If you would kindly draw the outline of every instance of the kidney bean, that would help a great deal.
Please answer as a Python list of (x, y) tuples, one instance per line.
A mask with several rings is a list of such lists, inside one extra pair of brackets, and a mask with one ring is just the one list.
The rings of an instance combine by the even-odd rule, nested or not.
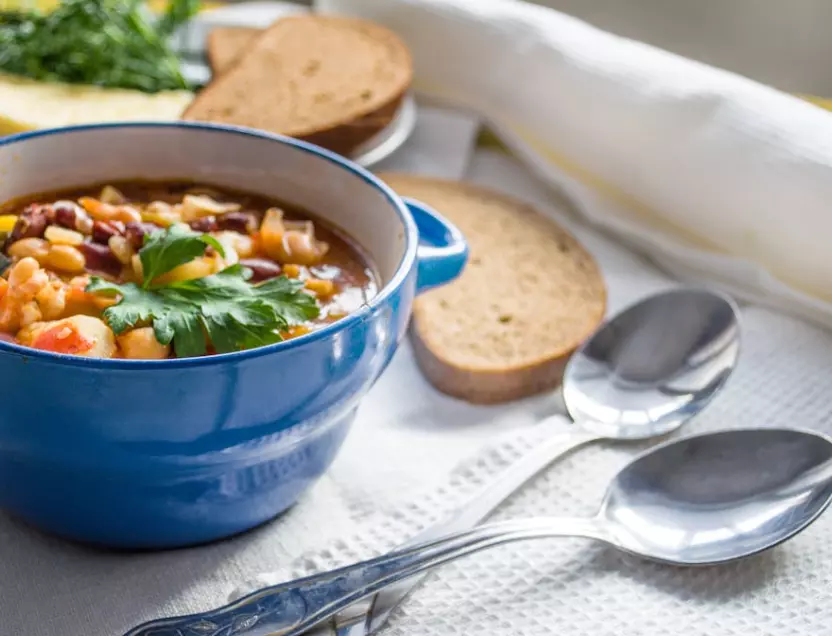
[(53, 206), (54, 218), (54, 222), (57, 224), (75, 231), (77, 228), (76, 224), (78, 215), (77, 210), (74, 205), (60, 203)]
[(9, 237), (9, 243), (13, 242), (23, 238), (38, 238), (42, 237), (48, 223), (45, 206), (34, 205), (30, 205), (21, 213), (16, 222)]
[(264, 259), (253, 258), (249, 259), (240, 259), (239, 264), (250, 269), (252, 272), (251, 282), (258, 282), (277, 277), (281, 274), (281, 268), (277, 263)]
[(144, 244), (146, 235), (151, 234), (160, 229), (159, 227), (151, 223), (127, 222), (124, 235), (130, 242), (134, 249), (139, 250)]
[(218, 228), (217, 220), (215, 216), (207, 216), (205, 217), (199, 218), (189, 222), (189, 226), (195, 231), (200, 232), (209, 232), (216, 231)]
[(112, 236), (120, 235), (124, 235), (125, 231), (125, 225), (119, 221), (96, 221), (93, 223), (92, 238), (94, 242), (106, 245)]
[(120, 274), (122, 265), (107, 245), (103, 245), (98, 243), (87, 242), (77, 247), (83, 253), (86, 260), (86, 269), (93, 270), (114, 275)]
[(257, 220), (254, 214), (246, 212), (231, 212), (220, 216), (217, 220), (218, 229), (233, 231), (243, 234), (250, 234), (256, 230), (258, 226)]

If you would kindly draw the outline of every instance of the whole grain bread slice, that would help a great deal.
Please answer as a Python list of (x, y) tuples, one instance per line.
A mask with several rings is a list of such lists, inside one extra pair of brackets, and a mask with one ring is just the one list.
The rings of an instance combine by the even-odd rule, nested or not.
[(196, 98), (183, 115), (184, 119), (217, 122), (251, 127), (287, 135), (309, 141), (343, 154), (348, 154), (390, 123), (412, 81), (412, 61), (406, 46), (394, 33), (375, 23), (349, 18), (314, 15), (284, 17), (246, 43), (238, 32), (233, 38), (242, 51), (233, 61), (219, 61), (221, 72)]
[(233, 64), (246, 48), (252, 45), (257, 37), (263, 33), (262, 29), (247, 27), (217, 27), (210, 31), (207, 38), (206, 49), (209, 66), (214, 76), (218, 76), (233, 65)]
[(381, 174), (382, 178), (401, 195), (415, 198), (431, 206), (458, 225), (469, 243), (471, 257), (461, 277), (447, 286), (428, 292), (416, 299), (410, 333), (417, 363), (428, 380), (443, 393), (474, 403), (501, 403), (552, 389), (560, 384), (567, 358), (602, 322), (606, 307), (606, 291), (601, 272), (594, 259), (571, 234), (521, 201), (475, 185), (396, 174)]

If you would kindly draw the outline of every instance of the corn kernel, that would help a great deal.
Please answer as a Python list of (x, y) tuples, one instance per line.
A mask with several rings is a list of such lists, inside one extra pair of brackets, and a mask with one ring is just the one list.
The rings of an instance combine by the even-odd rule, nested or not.
[(11, 232), (16, 224), (18, 217), (15, 215), (0, 215), (0, 232)]
[(301, 273), (301, 269), (298, 265), (292, 264), (287, 264), (282, 267), (283, 272), (287, 277), (292, 278), (296, 278), (300, 277)]

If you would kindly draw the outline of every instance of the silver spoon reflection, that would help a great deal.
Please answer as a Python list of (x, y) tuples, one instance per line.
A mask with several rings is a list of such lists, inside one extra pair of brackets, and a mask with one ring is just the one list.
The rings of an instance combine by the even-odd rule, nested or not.
[(734, 303), (723, 295), (702, 289), (676, 288), (649, 297), (627, 308), (601, 327), (573, 356), (566, 367), (563, 385), (563, 397), (568, 412), (581, 431), (575, 433), (589, 439), (643, 439), (669, 433), (702, 410), (723, 385), (736, 365), (740, 347), (740, 330), (738, 312)]

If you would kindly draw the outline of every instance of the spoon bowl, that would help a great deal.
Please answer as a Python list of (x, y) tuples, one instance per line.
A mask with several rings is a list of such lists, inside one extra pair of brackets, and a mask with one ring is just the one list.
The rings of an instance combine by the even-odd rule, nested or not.
[(746, 557), (779, 544), (804, 529), (824, 511), (832, 497), (832, 444), (828, 438), (796, 430), (780, 429), (732, 430), (690, 437), (677, 442), (661, 445), (638, 457), (620, 472), (610, 485), (599, 514), (614, 544), (623, 549), (651, 559), (681, 565), (715, 564)]
[(736, 364), (740, 348), (739, 312), (734, 302), (727, 296), (703, 289), (681, 288), (655, 294), (627, 308), (601, 327), (570, 359), (564, 373), (563, 394), (568, 414), (581, 429), (609, 439), (643, 439), (669, 433), (702, 410), (722, 388)]

